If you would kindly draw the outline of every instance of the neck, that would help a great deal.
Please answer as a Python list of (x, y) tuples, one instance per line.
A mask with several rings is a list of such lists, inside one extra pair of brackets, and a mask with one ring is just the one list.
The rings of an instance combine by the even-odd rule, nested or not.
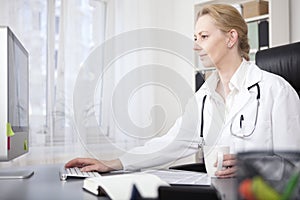
[(241, 64), (242, 60), (241, 57), (237, 57), (233, 58), (231, 57), (229, 58), (228, 56), (228, 59), (224, 59), (223, 62), (218, 64), (217, 67), (220, 79), (220, 82), (218, 83), (217, 92), (225, 99), (228, 94), (230, 93), (229, 84), (230, 81), (233, 75)]

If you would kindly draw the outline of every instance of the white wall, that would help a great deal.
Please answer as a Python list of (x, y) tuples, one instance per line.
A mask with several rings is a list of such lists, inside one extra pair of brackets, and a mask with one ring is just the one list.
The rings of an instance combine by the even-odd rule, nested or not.
[(193, 20), (194, 0), (184, 0), (186, 1), (178, 0), (114, 0), (116, 16), (116, 21), (122, 21), (122, 26), (115, 27), (116, 29), (116, 33), (133, 30), (138, 28), (151, 27), (155, 27), (169, 29), (179, 32), (188, 36), (193, 32)]
[(0, 20), (0, 25), (8, 25), (8, 20), (7, 18), (9, 9), (8, 8), (8, 1), (2, 1), (4, 0), (0, 1), (1, 5)]
[[(168, 30), (178, 34), (183, 35), (193, 41), (194, 19), (194, 0), (113, 0), (108, 2), (110, 19), (108, 21), (108, 37), (110, 37), (130, 31), (146, 28), (157, 28), (161, 30)], [(182, 76), (185, 81), (189, 84), (191, 88), (194, 86), (194, 70), (183, 61), (179, 56), (175, 56), (169, 53), (156, 51), (149, 51), (143, 50), (129, 53), (131, 54), (118, 59), (114, 68), (119, 70), (114, 72), (115, 76), (115, 84), (117, 84), (124, 75), (128, 75), (129, 72), (139, 66), (150, 64), (158, 64), (166, 66), (175, 71)], [(167, 123), (161, 133), (165, 133), (169, 128), (177, 117), (181, 114), (183, 107), (178, 107), (178, 102), (175, 97), (172, 101), (172, 94), (163, 87), (143, 87), (148, 95), (145, 96), (143, 92), (131, 101), (134, 105), (129, 107), (131, 113), (130, 116), (135, 123), (141, 126), (151, 122), (150, 115), (151, 108), (155, 105), (161, 105), (167, 113)], [(148, 76), (158, 77), (162, 76), (167, 78), (168, 74), (159, 74), (155, 71)], [(194, 55), (192, 44), (187, 53), (193, 58)], [(169, 42), (175, 45), (181, 41), (174, 41), (170, 34)], [(117, 131), (111, 129), (112, 134)], [(155, 115), (155, 118), (160, 118), (160, 116)], [(139, 38), (133, 42), (139, 42)], [(148, 77), (136, 77), (142, 79)], [(126, 45), (125, 41), (122, 45)]]
[(291, 41), (292, 43), (300, 41), (300, 21), (299, 23), (300, 15), (299, 9), (300, 7), (300, 1), (298, 0), (290, 0), (290, 28), (291, 30), (290, 35)]

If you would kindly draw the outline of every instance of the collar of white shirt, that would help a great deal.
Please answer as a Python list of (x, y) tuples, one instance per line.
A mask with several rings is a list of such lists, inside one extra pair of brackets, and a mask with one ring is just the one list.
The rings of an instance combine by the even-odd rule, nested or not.
[[(232, 77), (230, 81), (229, 86), (229, 87), (232, 92), (235, 88), (236, 89), (239, 91), (243, 88), (245, 87), (248, 71), (251, 64), (251, 62), (247, 61), (244, 59), (243, 59), (241, 64), (238, 68), (237, 70)], [(210, 95), (215, 97), (218, 96), (216, 92), (216, 89), (218, 82), (220, 79), (219, 75), (217, 70), (213, 72), (205, 82), (204, 84), (205, 84), (203, 88), (206, 92), (204, 93), (210, 94)], [(251, 82), (254, 80), (250, 81), (250, 80), (247, 82)], [(253, 81), (256, 82), (257, 80)]]

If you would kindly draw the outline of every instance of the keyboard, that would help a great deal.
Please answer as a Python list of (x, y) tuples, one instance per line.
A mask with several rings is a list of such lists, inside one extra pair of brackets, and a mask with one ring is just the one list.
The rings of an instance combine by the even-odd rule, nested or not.
[(66, 180), (68, 178), (84, 178), (97, 177), (101, 177), (100, 173), (96, 172), (84, 172), (80, 171), (80, 168), (76, 167), (72, 167), (74, 168), (64, 168), (60, 170), (59, 175), (60, 176), (60, 180)]

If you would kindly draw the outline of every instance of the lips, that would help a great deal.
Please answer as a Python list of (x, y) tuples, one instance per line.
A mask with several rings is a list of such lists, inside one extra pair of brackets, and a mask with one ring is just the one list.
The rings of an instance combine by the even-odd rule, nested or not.
[(200, 59), (204, 58), (204, 57), (208, 55), (206, 54), (199, 54)]

